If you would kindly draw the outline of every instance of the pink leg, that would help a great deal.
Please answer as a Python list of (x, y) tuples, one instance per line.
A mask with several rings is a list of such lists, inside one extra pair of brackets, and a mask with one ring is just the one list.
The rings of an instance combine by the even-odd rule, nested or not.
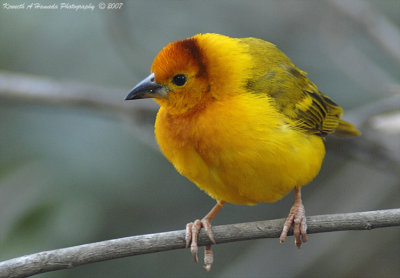
[(285, 222), (283, 228), (280, 238), (281, 243), (285, 241), (287, 236), (288, 231), (294, 222), (293, 233), (295, 240), (295, 245), (299, 248), (304, 241), (304, 244), (307, 240), (307, 236), (306, 232), (307, 228), (305, 213), (305, 210), (301, 198), (301, 191), (300, 187), (295, 187), (295, 201)]
[[(186, 237), (185, 235), (186, 242), (186, 247), (191, 247), (191, 252), (196, 263), (198, 260), (198, 247), (197, 242), (199, 233), (201, 228), (204, 228), (206, 233), (211, 241), (215, 244), (215, 241), (212, 233), (211, 226), (211, 222), (216, 215), (220, 210), (225, 203), (225, 201), (219, 201), (204, 218), (200, 220), (198, 219), (193, 222), (186, 224)], [(204, 260), (205, 265), (204, 267), (206, 271), (209, 271), (213, 262), (213, 254), (212, 250), (211, 245), (205, 247), (205, 251)]]

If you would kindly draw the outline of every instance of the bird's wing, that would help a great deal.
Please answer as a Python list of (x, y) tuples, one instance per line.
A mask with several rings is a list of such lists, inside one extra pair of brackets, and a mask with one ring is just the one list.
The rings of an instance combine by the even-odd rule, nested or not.
[(340, 121), (340, 117), (342, 116), (342, 109), (329, 98), (317, 90), (301, 89), (303, 90), (289, 90), (285, 93), (289, 95), (286, 96), (274, 94), (271, 95), (279, 111), (296, 123), (296, 126), (310, 133), (325, 136), (330, 133), (334, 133)]
[(330, 133), (334, 133), (339, 124), (342, 113), (342, 109), (328, 97), (321, 93), (315, 85), (306, 77), (306, 73), (297, 68), (284, 53), (279, 50), (276, 46), (267, 42), (258, 39), (248, 38), (242, 41), (249, 45), (249, 52), (254, 61), (253, 73), (246, 85), (246, 89), (254, 93), (268, 94), (275, 104), (278, 111), (287, 117), (299, 128), (309, 133), (324, 136)]

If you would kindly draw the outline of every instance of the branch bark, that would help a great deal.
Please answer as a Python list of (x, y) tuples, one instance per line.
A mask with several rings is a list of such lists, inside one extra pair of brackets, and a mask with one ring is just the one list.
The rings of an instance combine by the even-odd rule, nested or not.
[[(124, 257), (185, 248), (185, 230), (135, 236), (111, 240), (42, 252), (24, 256), (0, 262), (0, 278), (6, 277), (10, 278), (25, 277), (45, 272), (71, 268), (86, 264)], [(308, 234), (337, 231), (358, 230), (368, 230), (385, 227), (400, 226), (400, 209), (394, 209), (352, 213), (323, 215), (307, 217)], [(278, 238), (285, 219), (278, 219), (274, 220), (261, 221), (218, 226), (212, 228), (217, 244), (263, 238)], [(202, 230), (199, 237), (199, 246), (209, 245), (211, 242)]]

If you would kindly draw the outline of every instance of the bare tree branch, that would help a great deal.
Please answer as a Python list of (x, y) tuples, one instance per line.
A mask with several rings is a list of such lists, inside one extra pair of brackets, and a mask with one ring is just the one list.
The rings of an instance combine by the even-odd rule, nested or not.
[[(82, 245), (37, 253), (0, 262), (0, 278), (7, 278), (25, 277), (45, 272), (71, 268), (81, 265), (124, 257), (185, 248), (185, 230), (135, 236)], [(337, 231), (358, 230), (368, 230), (385, 227), (400, 226), (400, 209), (385, 210), (340, 214), (323, 215), (307, 217), (308, 234)], [(218, 226), (212, 228), (217, 244), (238, 241), (265, 238), (279, 238), (284, 219), (271, 220)], [(199, 237), (199, 246), (212, 244), (202, 230)]]

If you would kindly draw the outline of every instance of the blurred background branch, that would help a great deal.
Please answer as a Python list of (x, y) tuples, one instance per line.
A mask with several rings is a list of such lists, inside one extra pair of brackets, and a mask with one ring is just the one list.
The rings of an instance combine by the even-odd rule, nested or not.
[(376, 8), (367, 1), (359, 0), (327, 0), (328, 3), (355, 22), (362, 26), (365, 32), (386, 51), (400, 64), (400, 32), (398, 26), (397, 26), (380, 13), (376, 11)]
[(149, 144), (154, 148), (157, 148), (152, 134), (153, 126), (153, 119), (157, 110), (156, 102), (142, 101), (137, 102), (133, 105), (127, 105), (124, 100), (129, 91), (125, 91), (113, 89), (108, 89), (71, 82), (61, 82), (53, 79), (26, 74), (14, 73), (0, 71), (0, 101), (23, 105), (33, 104), (60, 107), (80, 108), (100, 113), (101, 115), (128, 122), (130, 127), (139, 135), (136, 137)]
[[(0, 278), (16, 278), (25, 277), (40, 273), (64, 269), (68, 269), (87, 264), (124, 257), (185, 248), (185, 230), (135, 236), (99, 242), (33, 254), (0, 262)], [(387, 227), (400, 226), (400, 209), (385, 210), (340, 214), (323, 215), (307, 217), (307, 234), (327, 232), (353, 230), (368, 230)], [(239, 241), (264, 238), (279, 238), (285, 219), (272, 220), (217, 226), (213, 227), (214, 238), (218, 244)], [(212, 244), (202, 229), (199, 238), (199, 246)], [(292, 229), (289, 234), (292, 235)]]
[[(101, 112), (105, 111), (116, 117), (123, 113), (138, 118), (145, 118), (149, 114), (154, 114), (157, 107), (155, 103), (142, 101), (133, 110), (131, 106), (124, 104), (124, 95), (128, 95), (129, 91), (124, 92), (120, 90), (111, 89), (107, 89), (70, 82), (60, 82), (53, 79), (31, 75), (0, 71), (0, 100), (23, 104), (38, 104), (62, 106), (73, 107), (81, 107)], [(115, 95), (121, 95), (120, 99)]]

